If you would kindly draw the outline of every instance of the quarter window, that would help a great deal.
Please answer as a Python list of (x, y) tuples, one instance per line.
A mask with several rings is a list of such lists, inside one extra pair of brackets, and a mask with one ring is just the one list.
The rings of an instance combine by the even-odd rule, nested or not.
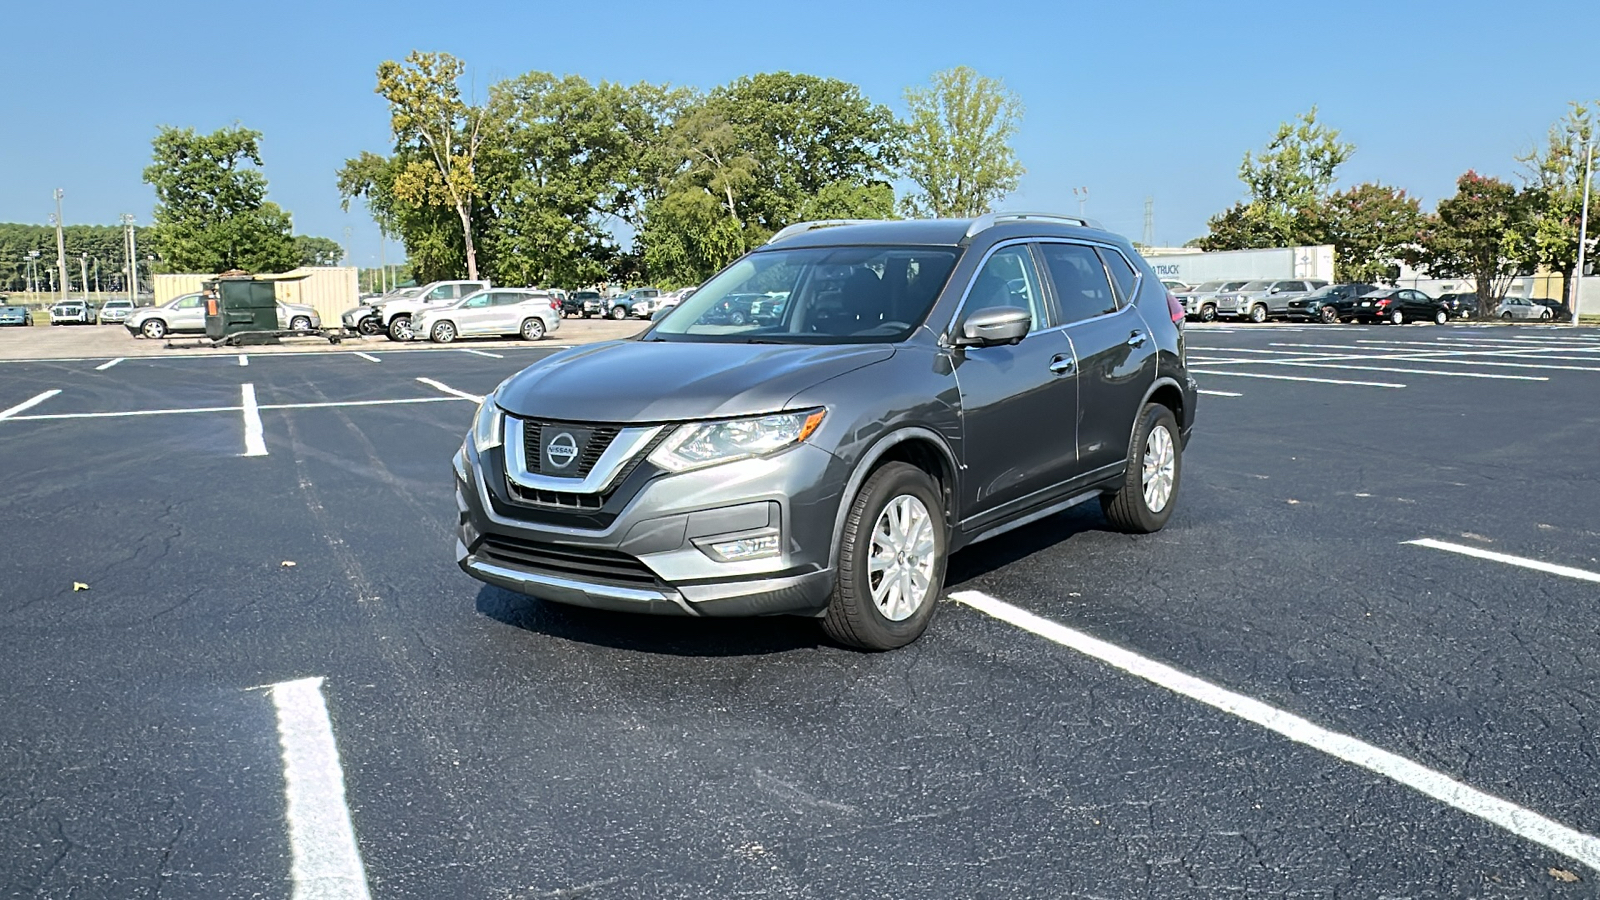
[(1048, 243), (1041, 246), (1047, 268), (1055, 287), (1060, 309), (1062, 324), (1071, 324), (1116, 311), (1117, 304), (1103, 264), (1093, 248), (1083, 245), (1059, 243)]
[(1133, 302), (1137, 281), (1137, 273), (1119, 253), (1102, 248), (1099, 252), (1113, 281), (1121, 305), (1126, 306)]
[(1027, 247), (1019, 245), (1001, 249), (992, 254), (984, 264), (973, 284), (963, 308), (963, 318), (982, 310), (1005, 307), (1014, 307), (1028, 310), (1032, 317), (1031, 330), (1038, 331), (1044, 321), (1042, 299), (1038, 276)]

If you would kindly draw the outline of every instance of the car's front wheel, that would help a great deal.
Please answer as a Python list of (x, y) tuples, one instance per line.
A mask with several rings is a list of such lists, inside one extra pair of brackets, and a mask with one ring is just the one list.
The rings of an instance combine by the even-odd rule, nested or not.
[(1258, 305), (1251, 308), (1248, 318), (1253, 323), (1258, 324), (1265, 323), (1268, 318), (1268, 309), (1263, 305)]
[(1204, 323), (1213, 322), (1217, 319), (1217, 307), (1213, 304), (1204, 304), (1198, 314), (1199, 321)]
[(1542, 321), (1547, 321), (1552, 318), (1552, 314), (1550, 310), (1547, 309), (1542, 311), (1539, 317)]
[(520, 331), (522, 337), (527, 340), (532, 341), (536, 341), (540, 340), (545, 336), (546, 330), (542, 320), (535, 318), (530, 318), (522, 323)]
[(141, 333), (146, 337), (152, 339), (159, 339), (165, 336), (168, 330), (165, 322), (159, 319), (149, 319), (144, 322), (141, 327)]
[(1508, 321), (1512, 320), (1513, 316), (1511, 312), (1507, 311), (1507, 312), (1502, 313), (1501, 317), (1503, 321), (1504, 320)]
[(1338, 324), (1340, 321), (1337, 308), (1330, 306), (1325, 306), (1320, 308), (1318, 315), (1320, 321), (1326, 324)]
[(397, 316), (390, 321), (386, 332), (389, 339), (395, 341), (410, 341), (413, 337), (412, 323), (409, 316)]
[(384, 328), (380, 318), (377, 316), (369, 316), (360, 320), (357, 324), (357, 332), (364, 336), (376, 336), (384, 332)]
[(1164, 527), (1171, 515), (1181, 479), (1182, 442), (1176, 418), (1167, 407), (1154, 403), (1146, 405), (1142, 411), (1130, 445), (1126, 471), (1121, 485), (1116, 491), (1101, 496), (1102, 509), (1110, 525), (1118, 531), (1135, 534), (1153, 533)]
[(296, 316), (291, 321), (290, 326), (293, 331), (307, 331), (311, 330), (311, 321), (309, 317), (301, 316)]
[(457, 334), (455, 326), (451, 322), (445, 321), (441, 321), (433, 326), (430, 336), (432, 341), (438, 343), (450, 343), (456, 338)]
[(827, 634), (840, 643), (869, 650), (890, 650), (913, 642), (925, 631), (935, 611), (945, 578), (948, 534), (945, 515), (938, 488), (926, 472), (907, 463), (891, 462), (873, 472), (849, 506), (840, 541), (838, 577), (822, 623)]

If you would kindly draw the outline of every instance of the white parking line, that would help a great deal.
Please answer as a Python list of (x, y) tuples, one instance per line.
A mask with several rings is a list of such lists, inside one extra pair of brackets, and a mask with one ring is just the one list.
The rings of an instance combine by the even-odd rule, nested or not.
[(349, 810), (338, 750), (319, 677), (272, 684), (269, 690), (275, 711), (284, 773), (288, 828), (292, 854), (293, 900), (368, 900), (370, 893)]
[(460, 352), (498, 359), (504, 359), (503, 355), (474, 349), (461, 348)]
[(37, 405), (60, 393), (61, 389), (53, 389), (41, 393), (28, 400), (0, 412), (0, 420), (10, 419), (18, 413)]
[(1500, 380), (1536, 381), (1549, 382), (1548, 376), (1538, 376), (1444, 371), (1393, 367), (1311, 362), (1300, 360), (1259, 360), (1264, 364), (1289, 366), (1393, 373)]
[[(34, 421), (115, 418), (160, 415), (231, 412), (240, 412), (244, 406), (218, 406), (216, 407), (186, 408), (59, 414), (44, 414), (28, 416), (16, 416), (12, 421)], [(336, 401), (301, 403), (269, 404), (257, 405), (259, 410), (315, 409), (448, 402), (474, 398), (453, 396), (439, 397), (429, 397), (350, 401)]]
[(355, 355), (363, 358), (374, 363), (381, 362), (379, 358), (373, 355), (356, 350)]
[(95, 371), (104, 371), (122, 362), (126, 358), (115, 358), (99, 366), (95, 367)]
[(246, 451), (244, 455), (250, 457), (268, 455), (264, 442), (264, 430), (256, 400), (255, 390), (252, 383), (242, 384), (242, 406), (245, 434)]
[(1600, 871), (1600, 838), (1585, 834), (1528, 809), (1476, 789), (1449, 776), (1355, 738), (1323, 728), (1306, 719), (1235, 692), (977, 592), (953, 592), (949, 598), (1019, 628), (1099, 660), (1129, 674), (1255, 724), (1302, 744), (1411, 788), (1455, 808), (1578, 861)]
[(242, 353), (238, 355), (238, 365), (241, 367), (245, 367), (249, 365), (249, 360), (246, 354)]
[(1228, 372), (1222, 371), (1189, 369), (1192, 374), (1229, 376), (1300, 382), (1306, 382), (1352, 386), (1367, 386), (1384, 388), (1399, 389), (1405, 388), (1406, 384), (1362, 381), (1329, 379), (1275, 375), (1263, 373)]
[(484, 398), (480, 395), (476, 395), (454, 389), (435, 380), (423, 377), (417, 377), (417, 381), (453, 396), (478, 402), (482, 402)]
[(1242, 397), (1243, 394), (1234, 392), (1207, 390), (1197, 390), (1198, 394), (1210, 396), (1229, 397)]
[(1402, 543), (1409, 545), (1424, 547), (1463, 555), (1595, 583), (1600, 583), (1600, 573), (1484, 550), (1474, 547), (1444, 542), (1431, 539), (1419, 539)]

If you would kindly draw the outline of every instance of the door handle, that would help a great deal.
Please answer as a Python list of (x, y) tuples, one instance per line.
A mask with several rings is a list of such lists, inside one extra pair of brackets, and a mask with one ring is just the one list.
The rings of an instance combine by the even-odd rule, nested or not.
[(1062, 375), (1067, 374), (1073, 371), (1075, 367), (1075, 361), (1071, 356), (1059, 355), (1053, 358), (1049, 366), (1049, 370), (1056, 375)]
[(1146, 337), (1144, 333), (1136, 330), (1132, 332), (1126, 344), (1131, 347), (1140, 347), (1146, 342)]

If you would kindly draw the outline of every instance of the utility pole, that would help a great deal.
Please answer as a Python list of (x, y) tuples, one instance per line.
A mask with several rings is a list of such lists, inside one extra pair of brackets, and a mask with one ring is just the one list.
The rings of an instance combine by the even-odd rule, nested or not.
[(385, 294), (389, 292), (388, 281), (388, 270), (386, 260), (386, 240), (380, 231), (380, 260), (381, 280), (380, 293)]
[(62, 200), (65, 192), (59, 188), (54, 191), (54, 197), (56, 204), (55, 224), (58, 255), (58, 266), (60, 278), (61, 300), (66, 301), (69, 284), (69, 279), (65, 251), (62, 212)]
[(1575, 277), (1573, 281), (1574, 294), (1572, 299), (1573, 321), (1574, 327), (1579, 324), (1583, 291), (1582, 287), (1586, 260), (1586, 245), (1594, 150), (1592, 134), (1585, 145), (1585, 168), (1583, 196)]
[(88, 266), (88, 260), (87, 253), (85, 252), (80, 254), (80, 260), (81, 288), (86, 300), (89, 295)]
[(130, 304), (137, 305), (136, 292), (136, 284), (137, 280), (133, 225), (134, 217), (130, 214), (124, 214), (121, 218), (124, 230), (125, 269), (127, 273), (128, 281), (127, 286)]
[(29, 285), (28, 289), (29, 293), (40, 293), (39, 284), (37, 261), (40, 255), (39, 250), (31, 250), (28, 254), (28, 281)]

